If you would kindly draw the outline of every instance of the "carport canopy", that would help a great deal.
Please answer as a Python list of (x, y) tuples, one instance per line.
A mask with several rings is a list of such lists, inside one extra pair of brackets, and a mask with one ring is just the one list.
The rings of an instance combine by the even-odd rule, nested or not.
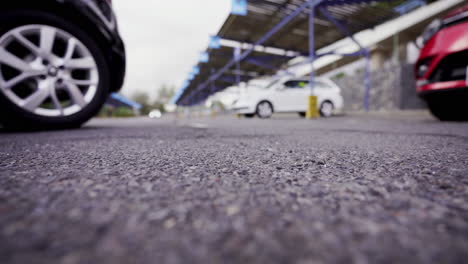
[[(310, 56), (309, 35), (309, 17), (310, 11), (309, 0), (247, 0), (247, 15), (243, 16), (232, 14), (227, 18), (217, 35), (221, 39), (234, 41), (243, 45), (247, 45), (254, 51), (242, 60), (240, 67), (241, 73), (231, 69), (235, 66), (234, 50), (230, 47), (222, 47), (218, 49), (208, 49), (209, 61), (205, 63), (198, 63), (199, 72), (184, 84), (175, 101), (178, 105), (187, 105), (196, 104), (212, 94), (234, 84), (233, 80), (247, 81), (253, 78), (268, 74), (273, 74), (293, 58), (299, 56)], [(373, 27), (397, 17), (415, 7), (418, 2), (423, 4), (432, 1), (415, 0), (411, 1), (395, 0), (316, 0), (317, 4), (313, 21), (314, 25), (315, 50), (323, 48), (348, 36)], [(258, 42), (263, 39), (261, 47), (270, 47), (283, 51), (284, 55), (261, 52)], [(277, 27), (287, 17), (292, 17), (283, 27)], [(267, 38), (265, 38), (275, 27), (279, 28)], [(236, 79), (233, 73), (240, 73), (240, 78)]]

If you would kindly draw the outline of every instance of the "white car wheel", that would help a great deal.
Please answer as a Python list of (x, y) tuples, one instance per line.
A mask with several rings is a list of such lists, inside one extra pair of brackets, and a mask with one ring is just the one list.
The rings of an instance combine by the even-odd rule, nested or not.
[(322, 103), (320, 107), (320, 115), (323, 117), (331, 117), (333, 115), (334, 109), (334, 105), (330, 101), (326, 101)]
[(264, 102), (259, 103), (257, 107), (257, 116), (263, 119), (269, 118), (271, 117), (273, 113), (273, 109), (272, 105), (268, 102), (264, 101)]

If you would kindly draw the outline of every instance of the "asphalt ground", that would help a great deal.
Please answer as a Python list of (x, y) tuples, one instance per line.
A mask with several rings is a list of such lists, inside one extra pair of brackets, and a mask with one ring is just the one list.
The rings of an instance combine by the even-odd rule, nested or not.
[(123, 263), (468, 263), (468, 123), (442, 123), (425, 114), (362, 114), (310, 121), (292, 117), (281, 116), (270, 120), (251, 120), (228, 117), (188, 119), (130, 119), (94, 120), (80, 130), (30, 133), (0, 133), (0, 264), (61, 263), (68, 264)]

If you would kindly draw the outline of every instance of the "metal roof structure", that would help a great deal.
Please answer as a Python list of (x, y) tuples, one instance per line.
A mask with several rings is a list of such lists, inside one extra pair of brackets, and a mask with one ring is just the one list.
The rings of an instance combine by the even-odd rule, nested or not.
[[(227, 71), (219, 78), (210, 84), (210, 88), (217, 91), (223, 89), (236, 83), (238, 77), (240, 81), (244, 81), (264, 75), (272, 74), (278, 70), (283, 65), (296, 56), (274, 54), (263, 51), (253, 51), (249, 57), (241, 62), (241, 70), (232, 69)], [(200, 62), (197, 66), (199, 73), (194, 76), (190, 86), (194, 87), (203, 82), (211, 76), (213, 72), (225, 66), (233, 57), (236, 50), (232, 47), (223, 46), (218, 49), (208, 49), (207, 52), (210, 59), (208, 62), (204, 63)]]
[[(423, 0), (404, 1), (400, 0), (248, 0), (246, 16), (232, 14), (228, 17), (217, 35), (220, 39), (235, 41), (248, 48), (236, 56), (233, 48), (208, 49), (209, 59), (207, 63), (200, 62), (197, 67), (198, 71), (186, 82), (174, 101), (179, 105), (192, 105), (200, 102), (210, 95), (240, 81), (247, 81), (258, 76), (274, 73), (289, 60), (297, 56), (310, 56), (309, 64), (318, 57), (334, 53), (318, 54), (314, 52), (346, 37), (353, 39), (354, 34), (363, 30), (374, 27), (413, 9), (427, 2)], [(264, 46), (283, 50), (285, 55), (274, 55), (261, 51)], [(361, 52), (345, 55), (362, 56), (368, 55), (368, 51), (361, 47)], [(310, 79), (313, 80), (313, 72)]]
[[(303, 0), (249, 0), (248, 13), (246, 16), (229, 15), (218, 34), (220, 38), (249, 43), (253, 43), (262, 37), (284, 17), (289, 15), (307, 1)], [(379, 3), (372, 1), (360, 1), (356, 0), (346, 1), (326, 0), (319, 4), (318, 8), (324, 8), (337, 20), (342, 22), (352, 34), (377, 25), (387, 20), (399, 15), (387, 2)], [(309, 53), (309, 34), (308, 30), (309, 22), (309, 15), (307, 10), (303, 11), (290, 22), (264, 43), (264, 45), (279, 48), (286, 50), (292, 50), (307, 54)], [(344, 38), (342, 32), (331, 22), (322, 15), (315, 16), (315, 33), (317, 37), (315, 43), (316, 49), (319, 49)], [(369, 4), (365, 2), (375, 2)]]

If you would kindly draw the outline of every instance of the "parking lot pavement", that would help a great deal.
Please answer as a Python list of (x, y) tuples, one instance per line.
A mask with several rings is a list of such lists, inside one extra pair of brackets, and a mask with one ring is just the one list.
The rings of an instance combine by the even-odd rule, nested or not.
[(313, 121), (282, 117), (266, 120), (224, 117), (187, 120), (162, 119), (94, 120), (81, 130), (14, 134), (0, 133), (0, 263), (261, 263), (464, 263), (468, 257), (468, 123), (441, 123), (426, 115), (385, 117), (370, 115), (354, 115)]

